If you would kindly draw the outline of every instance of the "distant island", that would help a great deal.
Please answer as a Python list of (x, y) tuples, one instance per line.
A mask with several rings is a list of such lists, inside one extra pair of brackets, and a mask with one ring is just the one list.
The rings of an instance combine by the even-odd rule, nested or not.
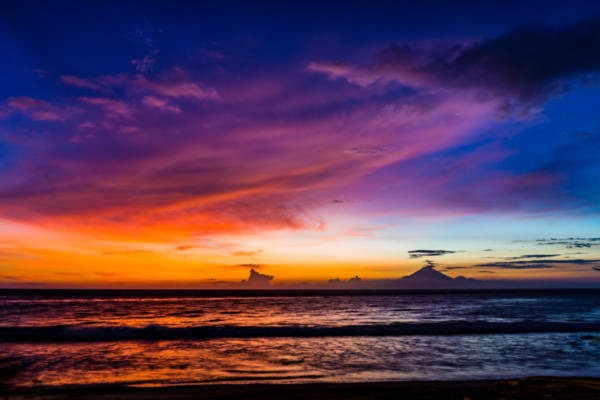
[(480, 280), (462, 276), (452, 277), (437, 270), (435, 265), (428, 264), (411, 274), (397, 279), (368, 280), (355, 276), (347, 280), (343, 280), (338, 278), (332, 279), (325, 283), (306, 283), (294, 284), (274, 283), (275, 277), (258, 272), (254, 268), (250, 269), (248, 279), (240, 281), (234, 288), (249, 289), (294, 289), (321, 290), (325, 289), (336, 290), (474, 290), (497, 289), (551, 289), (574, 288), (598, 288), (598, 285), (593, 283), (588, 285), (580, 283), (572, 283), (561, 281), (552, 281), (532, 280), (528, 281), (506, 280)]
[(461, 276), (454, 278), (436, 270), (434, 266), (428, 265), (409, 275), (404, 277), (394, 282), (400, 287), (414, 289), (430, 289), (434, 288), (445, 289), (466, 289), (480, 287), (489, 285), (489, 282), (468, 278)]

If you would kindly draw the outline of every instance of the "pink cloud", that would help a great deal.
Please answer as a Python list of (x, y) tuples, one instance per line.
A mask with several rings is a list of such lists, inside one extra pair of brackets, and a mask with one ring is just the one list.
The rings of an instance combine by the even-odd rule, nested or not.
[[(123, 90), (131, 95), (135, 97), (144, 96), (152, 96), (156, 98), (165, 97), (173, 99), (179, 98), (190, 100), (219, 100), (220, 96), (217, 91), (213, 88), (193, 80), (181, 69), (175, 68), (165, 75), (158, 78), (150, 78), (140, 74), (134, 75), (121, 74), (109, 76), (105, 76), (90, 78), (85, 78), (74, 76), (62, 76), (61, 80), (64, 84), (80, 88), (93, 90), (104, 93), (108, 93), (114, 90)], [(157, 101), (151, 101), (153, 104)]]
[(78, 126), (81, 128), (87, 129), (91, 129), (96, 128), (96, 126), (93, 122), (87, 121), (83, 122)]
[(67, 85), (74, 86), (80, 88), (93, 90), (103, 92), (107, 90), (99, 84), (95, 83), (88, 79), (84, 79), (76, 76), (65, 75), (61, 77), (61, 82)]
[(396, 82), (410, 86), (421, 87), (429, 85), (420, 74), (416, 73), (410, 69), (405, 69), (398, 67), (393, 69), (385, 68), (370, 68), (343, 63), (321, 62), (310, 62), (307, 67), (307, 71), (325, 75), (334, 80), (339, 79), (345, 80), (349, 83), (359, 86), (364, 87), (378, 83)]
[[(1, 212), (78, 227), (84, 219), (89, 229), (124, 234), (197, 235), (213, 232), (235, 232), (268, 229), (321, 229), (328, 222), (319, 210), (342, 193), (363, 193), (350, 198), (361, 199), (380, 189), (371, 177), (379, 171), (467, 142), (495, 120), (497, 103), (481, 101), (467, 93), (415, 94), (399, 99), (381, 98), (381, 87), (346, 85), (340, 82), (320, 82), (316, 88), (298, 81), (308, 76), (278, 76), (261, 92), (262, 80), (240, 82), (238, 86), (229, 82), (222, 98), (207, 111), (201, 102), (191, 101), (213, 96), (182, 73), (156, 80), (143, 76), (128, 77), (120, 75), (92, 80), (99, 85), (120, 85), (125, 94), (113, 97), (79, 97), (75, 103), (85, 105), (75, 120), (56, 130), (48, 146), (63, 146), (68, 157), (57, 154), (30, 160), (30, 169), (21, 168), (18, 182), (2, 191)], [(394, 174), (393, 181), (381, 180), (382, 187), (389, 188), (388, 193), (374, 196), (383, 207), (393, 203), (398, 213), (427, 203), (438, 209), (445, 207), (429, 197), (444, 198), (437, 189), (451, 184), (452, 176), (423, 177), (412, 167)], [(236, 92), (245, 93), (248, 88), (252, 89), (249, 97), (234, 102)], [(93, 131), (94, 136), (80, 136), (82, 127)], [(480, 207), (473, 202), (462, 202), (475, 211)], [(186, 112), (182, 113), (176, 102), (185, 102)], [(449, 205), (457, 200), (445, 195)], [(80, 140), (68, 142), (75, 134)], [(357, 106), (347, 107), (348, 99)], [(402, 187), (401, 196), (393, 190)], [(43, 180), (39, 171), (46, 171)]]
[(142, 100), (143, 104), (144, 104), (150, 107), (156, 108), (163, 111), (171, 112), (179, 115), (182, 111), (178, 106), (170, 104), (169, 102), (163, 99), (158, 98), (154, 96), (144, 96)]
[(509, 212), (526, 214), (547, 212), (556, 210), (564, 199), (563, 195), (558, 188), (562, 186), (561, 178), (555, 174), (540, 171), (524, 172), (509, 172), (494, 167), (512, 154), (496, 142), (480, 147), (468, 154), (459, 156), (422, 156), (375, 172), (358, 184), (346, 195), (362, 203), (365, 198), (376, 198), (380, 200), (377, 204), (371, 203), (373, 213), (393, 213), (397, 215), (409, 215), (414, 217), (470, 215), (484, 213), (488, 214)]
[(307, 67), (307, 71), (324, 74), (333, 79), (344, 79), (353, 84), (360, 86), (368, 86), (379, 80), (383, 80), (383, 76), (374, 75), (358, 69), (346, 63), (338, 62), (339, 63), (323, 62), (310, 62)]
[(93, 105), (98, 105), (103, 107), (113, 116), (129, 117), (132, 113), (132, 108), (125, 101), (119, 100), (103, 97), (81, 97), (79, 98), (82, 102)]
[(62, 113), (58, 107), (52, 105), (46, 101), (32, 98), (30, 97), (9, 97), (7, 103), (8, 107), (14, 111), (20, 112), (34, 120), (41, 121), (57, 121), (65, 119), (66, 116)]
[(156, 56), (160, 50), (155, 48), (148, 54), (144, 56), (140, 59), (135, 59), (131, 60), (131, 64), (135, 65), (137, 71), (142, 73), (146, 73), (152, 71), (156, 60)]
[(133, 86), (141, 90), (156, 94), (174, 98), (187, 98), (199, 100), (218, 100), (219, 96), (216, 90), (208, 87), (202, 87), (197, 83), (185, 80), (178, 79), (159, 81), (149, 79), (142, 75), (138, 75), (133, 82)]
[(127, 134), (137, 133), (141, 130), (138, 127), (134, 126), (124, 126), (120, 128), (120, 132)]

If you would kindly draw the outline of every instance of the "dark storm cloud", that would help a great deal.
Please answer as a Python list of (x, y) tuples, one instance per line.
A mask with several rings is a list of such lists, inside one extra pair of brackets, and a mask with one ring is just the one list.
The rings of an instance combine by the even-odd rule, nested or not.
[(483, 95), (516, 100), (529, 103), (543, 100), (551, 94), (568, 91), (573, 83), (567, 81), (576, 77), (590, 78), (590, 74), (600, 71), (600, 15), (595, 15), (582, 21), (559, 28), (547, 26), (533, 26), (517, 28), (497, 37), (484, 40), (474, 44), (439, 46), (432, 48), (424, 48), (420, 46), (393, 45), (378, 54), (376, 58), (378, 65), (387, 71), (395, 72), (410, 85), (411, 83), (481, 90)]
[(418, 258), (434, 256), (441, 256), (443, 255), (455, 253), (455, 251), (445, 250), (428, 250), (421, 249), (417, 250), (412, 250), (408, 251), (410, 258)]

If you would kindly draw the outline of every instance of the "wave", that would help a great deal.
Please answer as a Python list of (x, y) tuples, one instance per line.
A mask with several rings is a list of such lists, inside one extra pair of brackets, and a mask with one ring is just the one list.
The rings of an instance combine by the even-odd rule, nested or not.
[(196, 340), (222, 338), (296, 337), (301, 338), (326, 337), (433, 335), (461, 335), (551, 333), (600, 332), (600, 322), (583, 322), (577, 323), (555, 322), (519, 322), (515, 323), (499, 322), (453, 321), (449, 322), (425, 323), (402, 323), (378, 325), (322, 326), (315, 327), (303, 326), (212, 326), (172, 327), (157, 325), (150, 325), (142, 327), (120, 326), (101, 326), (65, 325), (34, 327), (0, 327), (0, 342), (76, 342), (138, 340)]

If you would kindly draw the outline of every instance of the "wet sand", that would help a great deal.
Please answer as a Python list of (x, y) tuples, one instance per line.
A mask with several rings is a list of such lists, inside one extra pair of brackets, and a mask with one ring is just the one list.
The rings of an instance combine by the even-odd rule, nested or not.
[(109, 385), (105, 386), (58, 388), (44, 388), (13, 390), (5, 393), (5, 399), (37, 400), (80, 399), (108, 400), (129, 399), (137, 400), (220, 399), (283, 399), (287, 400), (308, 399), (312, 400), (325, 399), (359, 399), (363, 400), (372, 399), (430, 399), (448, 400), (519, 399), (527, 400), (546, 399), (560, 399), (595, 400), (600, 399), (600, 378), (566, 378), (537, 377), (507, 380), (458, 381), (421, 381), (399, 382), (291, 384), (245, 384), (160, 387), (133, 387)]

